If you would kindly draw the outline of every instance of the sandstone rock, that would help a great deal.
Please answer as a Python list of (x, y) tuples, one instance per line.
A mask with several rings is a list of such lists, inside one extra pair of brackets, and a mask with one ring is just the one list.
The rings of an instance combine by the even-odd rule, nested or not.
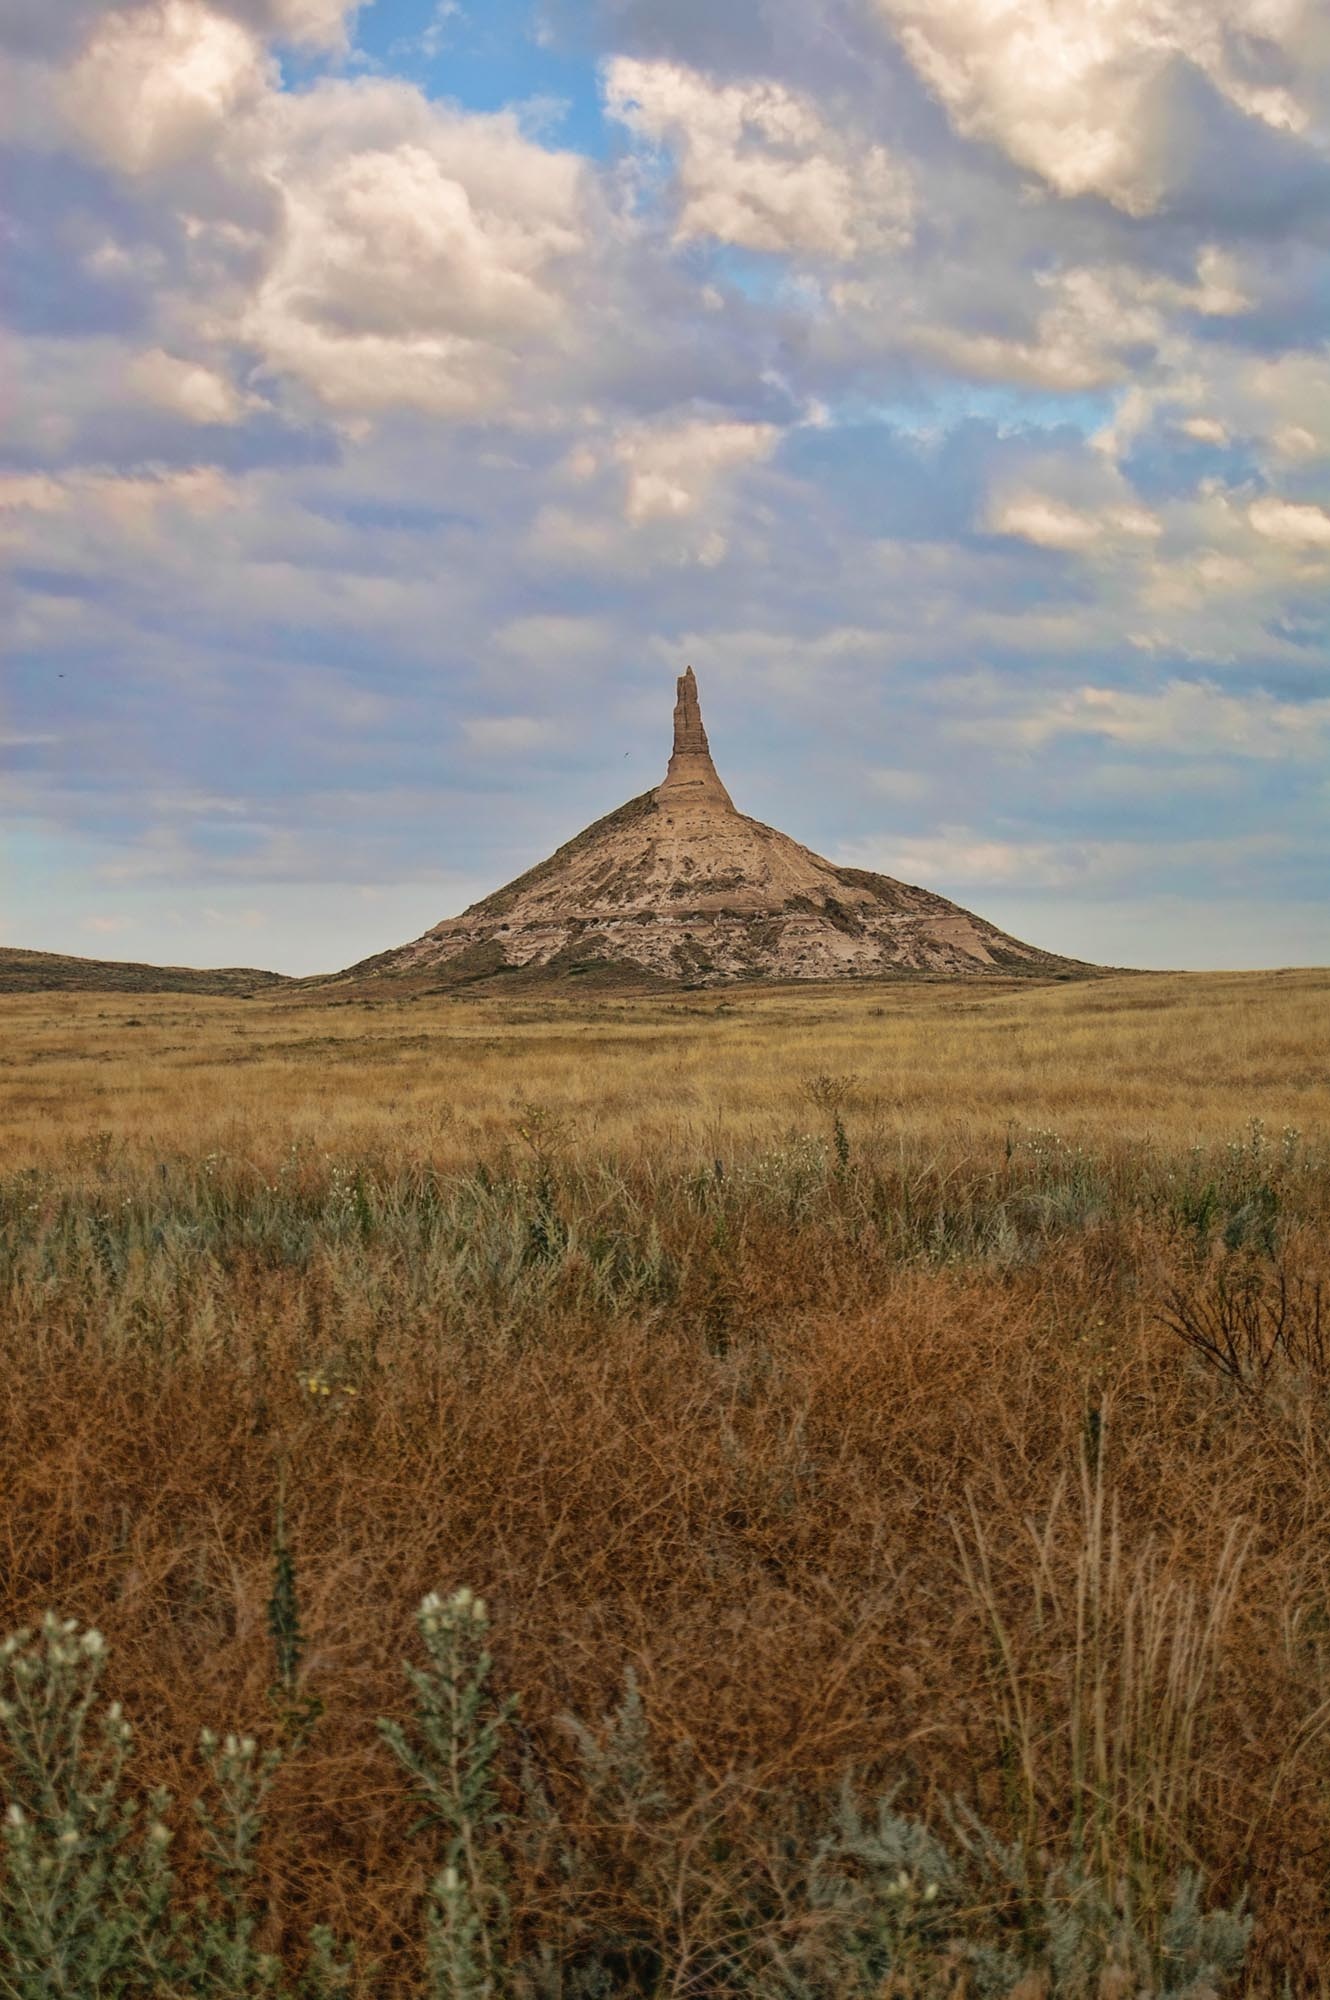
[(1091, 970), (1019, 942), (937, 894), (868, 872), (837, 867), (783, 834), (738, 812), (713, 764), (691, 665), (678, 680), (672, 752), (663, 782), (590, 826), (545, 861), (458, 916), (440, 923), (416, 941), (350, 969), (357, 975), (439, 974), (446, 979), (476, 979), (519, 968), (556, 974), (606, 964), (667, 981), (713, 984), (742, 979), (833, 980), (906, 974), (1037, 975)]

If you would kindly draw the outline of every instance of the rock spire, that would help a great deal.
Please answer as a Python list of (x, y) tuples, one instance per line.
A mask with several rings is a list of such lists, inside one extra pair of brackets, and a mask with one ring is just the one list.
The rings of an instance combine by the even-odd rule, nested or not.
[(673, 721), (673, 747), (666, 775), (656, 794), (661, 803), (675, 808), (693, 804), (717, 807), (732, 812), (736, 809), (715, 769), (702, 719), (696, 677), (690, 664), (677, 682), (677, 695)]
[(343, 978), (428, 980), (427, 992), (475, 983), (515, 992), (534, 980), (714, 985), (737, 980), (814, 981), (895, 977), (1049, 977), (1090, 970), (1022, 943), (929, 890), (826, 860), (779, 831), (736, 810), (713, 765), (692, 666), (678, 678), (671, 757), (663, 781), (599, 819), (502, 888), (409, 944), (352, 967)]

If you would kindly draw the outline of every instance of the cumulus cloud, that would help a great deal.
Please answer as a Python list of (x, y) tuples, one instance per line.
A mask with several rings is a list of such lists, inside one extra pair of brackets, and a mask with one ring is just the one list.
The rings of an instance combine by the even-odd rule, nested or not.
[(675, 519), (693, 514), (707, 501), (729, 472), (770, 455), (780, 436), (774, 425), (710, 421), (698, 418), (679, 424), (637, 427), (620, 433), (613, 443), (613, 455), (626, 474), (625, 514), (634, 526), (659, 519)]
[(1224, 424), (1216, 418), (1200, 415), (1178, 420), (1178, 427), (1184, 434), (1200, 442), (1222, 446), (1229, 442), (1229, 434)]
[(752, 250), (793, 253), (839, 261), (909, 240), (914, 196), (908, 171), (883, 146), (836, 127), (808, 97), (774, 81), (718, 82), (676, 63), (618, 57), (605, 66), (608, 111), (640, 138), (668, 148), (675, 158), (678, 181), (677, 239), (709, 238)]
[(134, 174), (165, 167), (213, 142), (230, 116), (259, 97), (273, 77), (259, 43), (240, 23), (193, 0), (161, 0), (161, 4), (111, 13), (104, 18), (64, 82), (62, 98), (66, 116), (81, 139), (117, 167)]
[(1247, 517), (1259, 535), (1292, 548), (1309, 549), (1330, 549), (1330, 510), (1319, 504), (1296, 502), (1268, 496), (1251, 503)]
[[(261, 371), (352, 417), (401, 407), (453, 418), (492, 408), (507, 394), (515, 355), (525, 361), (566, 334), (576, 261), (589, 245), (590, 178), (582, 159), (528, 138), (513, 113), (469, 114), (427, 99), (415, 85), (389, 79), (318, 77), (304, 90), (286, 90), (258, 32), (328, 38), (349, 10), (314, 0), (219, 12), (197, 0), (158, 0), (102, 16), (55, 91), (79, 146), (132, 180), (153, 179), (184, 232), (162, 299), (177, 285), (173, 347), (228, 343), (257, 358)], [(196, 422), (234, 420), (238, 406), (223, 377), (196, 356), (153, 349), (133, 369), (138, 392)], [(100, 274), (141, 264), (111, 237), (95, 248)]]
[(877, 0), (878, 9), (897, 34), (908, 58), (966, 136), (990, 140), (1065, 196), (1099, 194), (1131, 214), (1146, 214), (1158, 204), (1164, 188), (1170, 81), (1178, 65), (1189, 65), (1238, 110), (1280, 132), (1303, 133), (1312, 122), (1324, 77), (1325, 39), (1315, 0)]
[(231, 0), (231, 11), (251, 17), (260, 28), (290, 41), (317, 46), (339, 46), (345, 38), (348, 18), (355, 16), (364, 0), (247, 0)]
[[(1213, 884), (1245, 853), (1277, 901), (1324, 894), (1325, 586), (1330, 549), (1330, 395), (1318, 165), (1325, 54), (1308, 0), (876, 0), (908, 51), (864, 8), (612, 8), (564, 128), (525, 115), (435, 98), (407, 73), (424, 52), (375, 34), (343, 56), (357, 11), (340, 0), (63, 0), (2, 11), (0, 38), (18, 50), (7, 299), (19, 392), (0, 479), (0, 533), (13, 574), (21, 810), (80, 880), (118, 865), (141, 956), (167, 885), (227, 880), (269, 910), (321, 909), (332, 963), (346, 882), (418, 884), (420, 904), (386, 903), (362, 949), (408, 934), (510, 875), (623, 794), (633, 753), (667, 729), (671, 676), (693, 656), (737, 797), (819, 847), (925, 881), (1042, 894), (1070, 925), (1086, 883)], [(256, 790), (243, 815), (160, 803), (229, 798), (239, 769)], [(620, 143), (576, 151), (598, 90)], [(560, 674), (560, 723), (542, 719), (551, 660)], [(467, 854), (466, 885), (439, 876), (441, 850)], [(554, 90), (582, 57), (568, 46), (549, 55)], [(886, 816), (918, 826), (916, 843), (882, 840)], [(506, 776), (525, 755), (540, 757), (539, 788)], [(1095, 786), (1106, 761), (1149, 782)]]
[(879, 328), (896, 344), (955, 375), (1070, 393), (1140, 380), (1141, 374), (1177, 351), (1179, 317), (1227, 318), (1241, 315), (1251, 303), (1240, 287), (1231, 259), (1211, 244), (1200, 247), (1189, 279), (1143, 270), (1124, 263), (1050, 262), (1022, 277), (1017, 305), (1009, 297), (1012, 275), (1006, 256), (995, 273), (980, 266), (985, 282), (972, 282), (958, 297), (905, 294), (893, 276), (850, 276), (829, 287), (830, 300), (868, 339)]
[(514, 356), (557, 338), (567, 308), (568, 262), (585, 244), (581, 162), (526, 140), (510, 116), (463, 117), (430, 105), (407, 86), (363, 83), (324, 86), (294, 105), (272, 102), (263, 129), (266, 170), (281, 194), (281, 220), (263, 275), (241, 317), (239, 332), (263, 354), (270, 369), (296, 378), (334, 408), (363, 411), (403, 405), (446, 416), (469, 413), (493, 404), (505, 393)]
[(148, 402), (172, 412), (193, 424), (234, 424), (241, 418), (245, 404), (229, 380), (215, 370), (156, 348), (137, 354), (129, 365), (128, 378), (131, 388)]

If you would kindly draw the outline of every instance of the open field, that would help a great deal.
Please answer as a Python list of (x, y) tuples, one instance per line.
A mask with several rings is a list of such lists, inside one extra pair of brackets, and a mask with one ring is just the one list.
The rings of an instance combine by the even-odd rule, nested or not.
[[(312, 1922), (359, 1942), (358, 1994), (485, 1991), (424, 1984), (420, 1918), (432, 1846), (372, 1719), (406, 1714), (413, 1608), (426, 1590), (471, 1586), (489, 1601), (496, 1685), (521, 1705), (497, 1756), (513, 1991), (534, 1994), (1128, 1994), (1093, 1970), (1051, 1972), (1055, 1918), (1110, 1932), (1125, 1906), (1154, 1991), (1199, 1996), (1210, 1976), (1166, 1908), (1184, 1870), (1202, 1871), (1206, 1907), (1251, 1905), (1244, 1994), (1330, 1993), (1330, 973), (1126, 977), (1019, 989), (926, 984), (511, 1003), (445, 998), (325, 1005), (306, 997), (11, 995), (0, 1002), (0, 1289), (4, 1304), (0, 1630), (34, 1622), (48, 1605), (101, 1627), (136, 1738), (133, 1777), (194, 1796), (201, 1724), (286, 1742), (262, 1845), (261, 1937), (297, 1965)], [(282, 1693), (268, 1626), (280, 1481), (306, 1646)], [(891, 1895), (902, 1839), (833, 1832), (843, 1783), (939, 1833)], [(594, 1723), (620, 1705), (632, 1670), (650, 1750), (629, 1721), (588, 1747), (561, 1717)], [(961, 1971), (953, 1940), (973, 1933), (990, 1955)], [(178, 1862), (188, 1881), (202, 1863), (183, 1817)]]
[(573, 1120), (579, 1149), (693, 1161), (718, 1139), (726, 1152), (766, 1144), (808, 1124), (799, 1079), (816, 1071), (858, 1073), (856, 1127), (882, 1138), (989, 1140), (1013, 1123), (1090, 1141), (1151, 1140), (1170, 1145), (1229, 1135), (1257, 1115), (1272, 1129), (1325, 1123), (1330, 1116), (1327, 1028), (1330, 973), (1127, 975), (1091, 983), (993, 986), (948, 983), (766, 989), (530, 1003), (445, 997), (324, 1005), (316, 992), (293, 999), (91, 995), (11, 995), (0, 1018), (0, 1140), (34, 1164), (101, 1134), (131, 1155), (250, 1148), (259, 1164), (297, 1142), (325, 1153), (388, 1150), (449, 1169), (471, 1164), (476, 1148), (512, 1142), (519, 1107), (534, 1100)]

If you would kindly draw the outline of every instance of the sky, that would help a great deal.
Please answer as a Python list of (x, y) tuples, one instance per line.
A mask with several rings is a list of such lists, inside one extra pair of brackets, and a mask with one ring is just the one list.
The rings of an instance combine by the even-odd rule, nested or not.
[(0, 521), (6, 579), (0, 942), (101, 957), (329, 971), (420, 934), (663, 776), (675, 674), (694, 665), (717, 765), (738, 805), (830, 857), (936, 888), (1039, 946), (1116, 965), (1236, 967), (1330, 962), (1330, 12), (1321, 0), (302, 0), (0, 0), (4, 346)]

